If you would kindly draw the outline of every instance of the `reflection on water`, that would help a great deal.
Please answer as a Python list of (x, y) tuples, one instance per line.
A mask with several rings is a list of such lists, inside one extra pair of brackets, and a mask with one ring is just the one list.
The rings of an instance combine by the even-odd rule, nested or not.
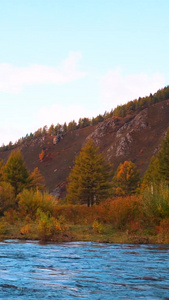
[(20, 242), (16, 240), (8, 241), (0, 243), (0, 299), (73, 299), (77, 298), (82, 299), (107, 299), (169, 299), (169, 245), (164, 246), (154, 245), (138, 245), (116, 244), (101, 244), (89, 242), (76, 242), (57, 244), (51, 244), (41, 245), (37, 242)]

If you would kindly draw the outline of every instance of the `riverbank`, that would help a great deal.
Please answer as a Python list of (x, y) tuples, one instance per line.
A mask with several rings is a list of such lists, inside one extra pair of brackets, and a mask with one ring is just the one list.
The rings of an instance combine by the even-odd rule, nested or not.
[(14, 203), (13, 208), (9, 208), (4, 211), (0, 219), (0, 239), (8, 239), (34, 240), (60, 242), (83, 241), (103, 242), (110, 243), (153, 244), (169, 244), (169, 210), (165, 208), (169, 200), (159, 202), (150, 195), (143, 197), (141, 195), (135, 196), (116, 198), (107, 200), (99, 204), (88, 207), (85, 205), (72, 205), (58, 201), (50, 195), (41, 193), (38, 191), (34, 192), (25, 190), (17, 198), (18, 203)]
[(56, 232), (52, 235), (43, 234), (43, 236), (39, 233), (38, 228), (36, 223), (25, 224), (25, 222), (18, 222), (15, 224), (5, 224), (5, 228), (3, 232), (1, 227), (0, 240), (10, 239), (29, 240), (38, 240), (42, 242), (55, 242), (59, 243), (61, 242), (84, 241), (88, 241), (102, 243), (113, 243), (136, 244), (169, 244), (169, 234), (160, 233), (156, 231), (152, 228), (147, 228), (146, 230), (140, 231), (119, 230), (115, 229), (110, 225), (105, 225), (99, 233), (97, 229), (87, 225), (67, 225), (67, 228), (64, 229), (64, 231)]

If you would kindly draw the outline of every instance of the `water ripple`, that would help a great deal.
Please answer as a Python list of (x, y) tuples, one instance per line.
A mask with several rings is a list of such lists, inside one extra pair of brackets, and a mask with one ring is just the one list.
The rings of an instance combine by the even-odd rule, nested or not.
[(169, 299), (169, 245), (136, 245), (114, 244), (101, 244), (89, 242), (78, 242), (42, 245), (37, 242), (24, 242), (7, 240), (7, 241), (0, 243), (0, 299), (10, 300), (11, 299), (63, 299), (89, 299), (93, 300), (98, 299), (143, 299)]

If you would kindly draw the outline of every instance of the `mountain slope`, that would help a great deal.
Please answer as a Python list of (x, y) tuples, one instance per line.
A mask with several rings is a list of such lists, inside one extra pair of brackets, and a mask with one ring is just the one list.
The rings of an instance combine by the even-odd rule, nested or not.
[[(104, 121), (95, 126), (90, 126), (72, 131), (68, 132), (55, 146), (53, 143), (53, 136), (46, 136), (29, 141), (26, 142), (19, 147), (23, 153), (27, 167), (31, 172), (36, 167), (38, 167), (45, 178), (47, 186), (51, 192), (60, 190), (64, 191), (65, 187), (65, 182), (73, 164), (75, 157), (79, 152), (81, 148), (85, 143), (87, 139), (91, 137), (100, 148), (100, 151), (104, 153), (105, 157), (114, 164), (114, 170), (118, 167), (119, 163), (129, 160), (133, 161), (137, 166), (142, 176), (143, 175), (148, 166), (151, 157), (159, 151), (161, 142), (169, 128), (169, 100), (167, 100), (148, 107), (136, 114), (124, 118), (114, 117)], [(3, 159), (6, 163), (11, 151), (0, 152), (0, 159)], [(39, 155), (43, 149), (45, 153), (44, 160), (40, 162)]]

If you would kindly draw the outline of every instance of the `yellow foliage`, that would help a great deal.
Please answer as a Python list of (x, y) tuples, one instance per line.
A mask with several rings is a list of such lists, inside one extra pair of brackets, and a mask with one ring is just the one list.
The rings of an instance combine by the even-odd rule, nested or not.
[(23, 234), (24, 235), (30, 233), (31, 226), (29, 225), (31, 224), (27, 224), (23, 227), (22, 227), (20, 231), (22, 235)]
[(7, 224), (3, 222), (0, 222), (0, 234), (2, 234), (2, 235), (6, 233), (7, 231)]
[(94, 232), (101, 233), (103, 232), (103, 227), (101, 223), (99, 223), (96, 219), (93, 223), (92, 228), (96, 231)]

